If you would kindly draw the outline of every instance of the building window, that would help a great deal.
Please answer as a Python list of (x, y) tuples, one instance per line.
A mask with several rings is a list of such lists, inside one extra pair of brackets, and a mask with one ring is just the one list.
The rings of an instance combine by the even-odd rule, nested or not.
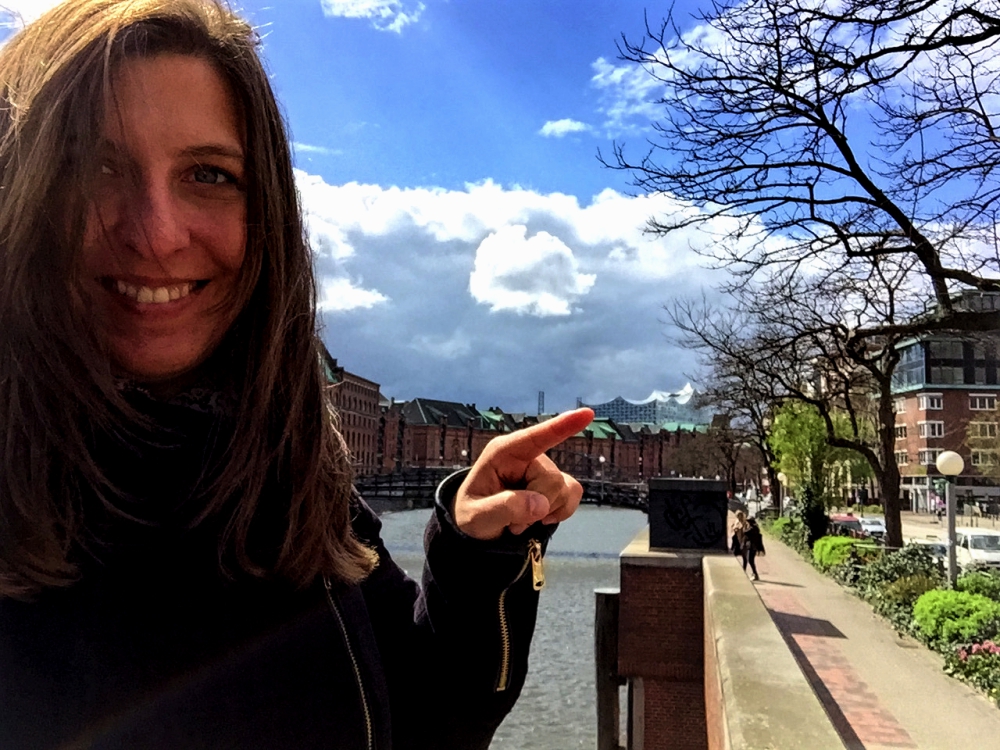
[(998, 424), (994, 422), (969, 422), (969, 436), (972, 438), (996, 438), (998, 434)]
[(919, 438), (939, 438), (944, 436), (944, 421), (929, 421), (918, 423)]
[(964, 366), (932, 366), (930, 369), (930, 384), (957, 385), (964, 384)]
[(998, 464), (998, 455), (996, 451), (982, 450), (973, 450), (971, 453), (971, 464), (975, 466), (989, 466)]
[(923, 394), (919, 396), (919, 408), (921, 411), (934, 410), (941, 410), (943, 407), (942, 398), (942, 394)]
[(895, 458), (897, 465), (903, 466), (908, 464), (908, 451), (895, 451)]
[(962, 341), (947, 340), (943, 341), (931, 341), (929, 344), (929, 356), (934, 358), (945, 359), (959, 360), (963, 359), (963, 345)]
[(907, 428), (905, 424), (903, 425), (895, 425), (895, 439), (905, 439), (907, 436)]
[(996, 406), (996, 395), (991, 395), (974, 394), (970, 396), (970, 410), (995, 410)]
[[(903, 388), (923, 385), (925, 381), (924, 348), (922, 343), (915, 343), (903, 348), (900, 353), (900, 361), (893, 374), (893, 386)], [(896, 411), (902, 411), (901, 405)]]
[(893, 406), (894, 413), (905, 413), (905, 398), (895, 398)]
[(942, 449), (927, 449), (919, 451), (919, 463), (923, 465), (934, 465), (942, 452)]

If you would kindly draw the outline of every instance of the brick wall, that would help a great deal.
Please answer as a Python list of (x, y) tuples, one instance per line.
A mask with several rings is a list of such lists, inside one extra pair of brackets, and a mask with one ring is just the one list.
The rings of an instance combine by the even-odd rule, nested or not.
[(624, 557), (621, 563), (619, 638), (619, 675), (628, 678), (643, 678), (643, 724), (644, 750), (702, 750), (708, 746), (704, 686), (704, 610), (701, 553), (679, 553), (658, 557), (659, 564), (632, 564)]

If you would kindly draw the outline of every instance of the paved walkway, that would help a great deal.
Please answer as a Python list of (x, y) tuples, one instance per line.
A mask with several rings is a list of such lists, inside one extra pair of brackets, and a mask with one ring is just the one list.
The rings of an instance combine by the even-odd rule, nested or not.
[(756, 588), (849, 750), (881, 750), (896, 748), (1000, 750), (1000, 710), (975, 690), (943, 674), (941, 657), (909, 638), (901, 638), (862, 601), (813, 568), (796, 553), (770, 537), (764, 537), (769, 553), (757, 562), (761, 579)]

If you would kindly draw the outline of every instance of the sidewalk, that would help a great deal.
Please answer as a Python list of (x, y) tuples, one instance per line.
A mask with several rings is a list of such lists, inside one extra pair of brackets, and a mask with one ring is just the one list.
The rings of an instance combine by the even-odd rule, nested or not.
[(882, 750), (896, 748), (1000, 750), (1000, 710), (975, 690), (944, 674), (941, 657), (911, 639), (898, 637), (889, 625), (874, 615), (869, 605), (814, 569), (795, 552), (771, 537), (764, 537), (768, 555), (756, 560), (761, 579), (756, 588), (849, 750)]

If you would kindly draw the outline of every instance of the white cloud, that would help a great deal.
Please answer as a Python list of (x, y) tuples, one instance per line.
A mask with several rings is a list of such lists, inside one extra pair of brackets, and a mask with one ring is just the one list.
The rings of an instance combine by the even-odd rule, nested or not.
[(359, 308), (368, 309), (378, 304), (387, 302), (388, 298), (376, 291), (364, 289), (355, 285), (349, 278), (328, 276), (321, 279), (318, 307), (321, 312), (341, 312)]
[(586, 132), (591, 130), (591, 127), (585, 123), (570, 119), (565, 118), (554, 121), (547, 121), (539, 131), (539, 134), (545, 137), (553, 137), (560, 138), (572, 133)]
[(370, 20), (376, 29), (400, 33), (405, 26), (418, 21), (426, 6), (421, 1), (414, 4), (405, 4), (400, 0), (321, 0), (323, 11), (326, 16)]
[(605, 117), (604, 126), (611, 136), (636, 128), (635, 121), (639, 120), (643, 127), (662, 113), (655, 102), (662, 96), (662, 84), (650, 75), (646, 67), (630, 63), (614, 65), (601, 56), (592, 65), (593, 73), (591, 84), (601, 92), (602, 102), (600, 108)]
[(489, 305), (492, 312), (509, 311), (543, 317), (567, 315), (571, 314), (573, 301), (588, 292), (596, 280), (596, 275), (579, 273), (579, 264), (571, 249), (559, 239), (544, 231), (530, 237), (526, 236), (527, 228), (521, 224), (503, 228), (484, 239), (477, 248), (474, 269), (470, 277), (470, 292), (478, 303)]
[(386, 187), (353, 183), (334, 185), (300, 170), (296, 175), (321, 286), (326, 339), (331, 351), (346, 368), (380, 384), (383, 393), (401, 400), (418, 396), (501, 406), (511, 411), (532, 411), (539, 391), (544, 389), (551, 409), (571, 408), (577, 395), (593, 402), (600, 393), (642, 399), (653, 390), (679, 388), (695, 368), (693, 356), (666, 341), (662, 307), (677, 296), (696, 295), (715, 278), (701, 267), (692, 247), (706, 247), (714, 238), (694, 231), (664, 240), (643, 232), (649, 217), (694, 210), (666, 196), (632, 198), (607, 189), (585, 203), (570, 195), (504, 187), (492, 181), (466, 185), (463, 190)]
[(59, 0), (0, 0), (0, 28), (6, 28), (21, 29), (23, 25), (36, 19), (48, 10), (58, 4)]
[(315, 154), (325, 156), (338, 156), (343, 154), (343, 150), (316, 145), (298, 142), (293, 142), (292, 146), (295, 154)]

